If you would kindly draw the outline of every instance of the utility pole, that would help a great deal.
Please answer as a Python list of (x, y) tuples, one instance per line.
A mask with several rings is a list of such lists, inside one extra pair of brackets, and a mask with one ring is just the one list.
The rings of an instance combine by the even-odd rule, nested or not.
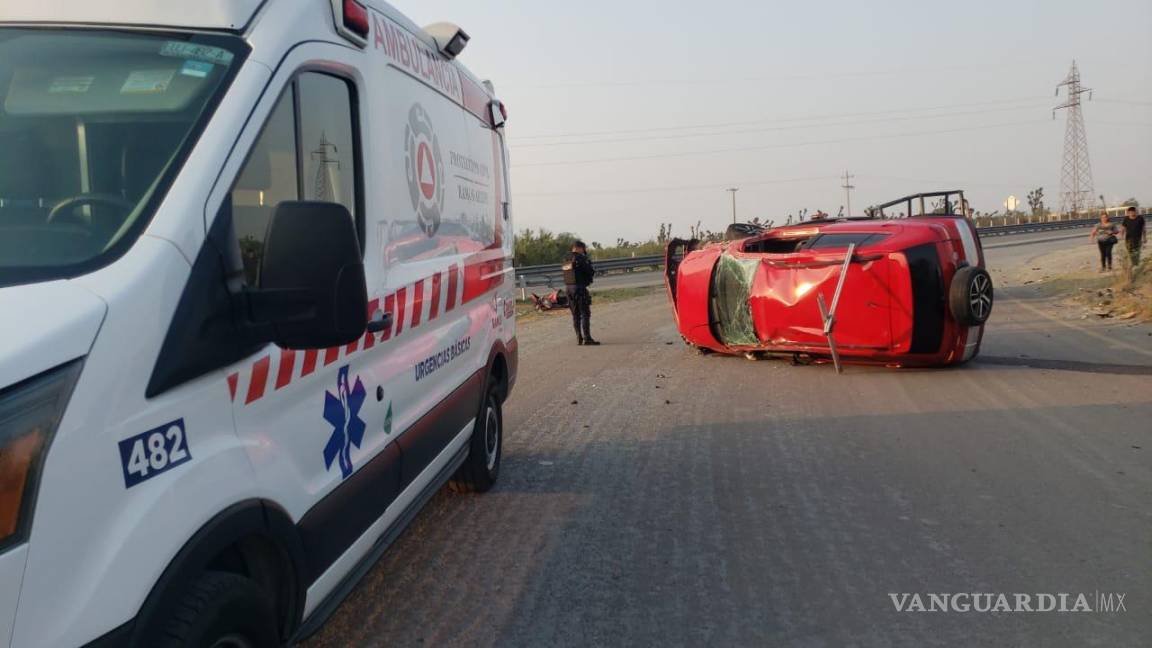
[(1067, 86), (1067, 101), (1053, 109), (1053, 120), (1057, 110), (1068, 109), (1062, 170), (1061, 195), (1060, 211), (1074, 214), (1087, 211), (1091, 206), (1093, 190), (1093, 181), (1083, 116), (1081, 109), (1081, 94), (1088, 93), (1091, 100), (1091, 90), (1081, 86), (1081, 77), (1074, 60), (1066, 79), (1057, 86), (1055, 95), (1059, 97), (1060, 87)]
[(850, 175), (846, 169), (843, 177), (844, 183), (842, 186), (846, 192), (846, 205), (847, 217), (851, 218), (852, 212), (851, 210), (850, 195), (851, 190), (855, 189), (855, 186), (850, 183), (851, 179), (855, 177), (854, 175)]
[(732, 199), (732, 209), (733, 221), (734, 225), (737, 222), (736, 217), (736, 193), (740, 188), (730, 188), (726, 190), (731, 193)]

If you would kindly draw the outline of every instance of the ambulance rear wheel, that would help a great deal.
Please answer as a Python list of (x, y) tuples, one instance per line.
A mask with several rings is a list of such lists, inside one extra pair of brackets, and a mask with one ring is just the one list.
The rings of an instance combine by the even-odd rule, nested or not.
[(494, 486), (498, 477), (502, 455), (503, 420), (500, 400), (496, 385), (492, 385), (483, 402), (475, 423), (470, 443), (468, 456), (449, 483), (451, 489), (460, 493), (486, 492)]
[(189, 646), (201, 646), (213, 648), (271, 648), (281, 645), (273, 602), (254, 581), (234, 573), (209, 571), (196, 580), (180, 602), (169, 621), (162, 639), (156, 644), (169, 648)]

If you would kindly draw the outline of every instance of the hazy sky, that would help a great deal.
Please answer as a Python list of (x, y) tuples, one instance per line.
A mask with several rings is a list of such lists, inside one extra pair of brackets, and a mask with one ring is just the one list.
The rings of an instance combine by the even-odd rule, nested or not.
[(662, 221), (681, 234), (698, 221), (715, 230), (732, 220), (729, 187), (736, 186), (740, 221), (757, 216), (779, 222), (803, 208), (836, 213), (845, 200), (839, 174), (854, 173), (853, 211), (906, 193), (963, 187), (977, 211), (996, 210), (1011, 193), (1023, 200), (1030, 189), (1043, 186), (1049, 207), (1058, 207), (1065, 118), (1062, 111), (1053, 122), (1054, 90), (1075, 58), (1095, 99), (1084, 107), (1096, 192), (1111, 201), (1133, 196), (1152, 203), (1152, 3), (1148, 0), (927, 2), (923, 1), (811, 2), (620, 0), (503, 0), (393, 0), (396, 7), (422, 25), (446, 19), (462, 25), (473, 38), (461, 60), (480, 77), (492, 79), (509, 110), (513, 203), (517, 226), (572, 231), (589, 240), (643, 239), (654, 235)]

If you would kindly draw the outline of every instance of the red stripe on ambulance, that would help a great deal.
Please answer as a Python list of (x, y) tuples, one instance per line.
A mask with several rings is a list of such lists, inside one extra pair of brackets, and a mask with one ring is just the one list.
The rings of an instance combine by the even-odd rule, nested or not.
[[(403, 330), (408, 308), (408, 293), (412, 293), (410, 329), (419, 328), (423, 321), (431, 321), (440, 315), (440, 303), (443, 298), (445, 313), (480, 297), (503, 283), (505, 261), (501, 251), (490, 249), (472, 256), (463, 267), (464, 279), (460, 279), (461, 269), (459, 264), (453, 264), (444, 272), (439, 272), (401, 288), (383, 298), (383, 308), (379, 297), (369, 302), (369, 317), (373, 317), (378, 309), (393, 316), (394, 326), (380, 332), (379, 339), (371, 332), (345, 346), (324, 349), (323, 365), (328, 366), (338, 362), (343, 349), (345, 359), (362, 349), (367, 350), (400, 335)], [(274, 391), (288, 387), (295, 379), (308, 376), (315, 372), (320, 361), (320, 349), (303, 350), (299, 376), (295, 372), (297, 351), (281, 349), (275, 373)], [(270, 375), (272, 371), (272, 355), (264, 355), (250, 366), (245, 405), (262, 399), (266, 394)], [(240, 372), (235, 372), (226, 377), (231, 398), (234, 402), (240, 386)], [(431, 281), (429, 315), (423, 320), (424, 298), (424, 283)]]
[(455, 309), (458, 287), (458, 281), (459, 269), (457, 265), (453, 264), (449, 269), (448, 276), (447, 298), (445, 312)]
[(256, 361), (252, 368), (251, 375), (251, 380), (248, 387), (246, 401), (247, 405), (263, 397), (267, 383), (270, 365), (270, 357), (266, 356)]
[(312, 349), (305, 351), (302, 368), (301, 377), (307, 376), (314, 372), (317, 366), (318, 352), (319, 351)]
[(414, 329), (420, 325), (423, 308), (424, 298), (424, 280), (420, 280), (415, 283), (413, 287), (413, 303), (411, 327)]
[(406, 288), (399, 288), (396, 293), (396, 300), (397, 310), (394, 320), (396, 324), (394, 335), (398, 338), (403, 329), (404, 320), (406, 312), (405, 310), (407, 295)]
[(288, 385), (292, 381), (295, 364), (295, 351), (286, 349), (281, 351), (280, 361), (277, 374), (277, 378), (275, 388), (278, 390)]

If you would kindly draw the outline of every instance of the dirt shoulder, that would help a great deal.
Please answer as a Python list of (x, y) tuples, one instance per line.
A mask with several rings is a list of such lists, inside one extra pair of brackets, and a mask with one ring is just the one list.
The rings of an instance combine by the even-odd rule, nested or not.
[(1130, 321), (1152, 322), (1152, 262), (1146, 258), (1134, 272), (1130, 272), (1125, 259), (1126, 252), (1121, 241), (1114, 250), (1115, 269), (1105, 273), (1100, 273), (1097, 247), (1086, 242), (1083, 246), (1051, 252), (1033, 259), (1030, 263), (1000, 271), (997, 284), (1009, 287), (1028, 287), (1058, 303), (1074, 319), (1113, 319)]

